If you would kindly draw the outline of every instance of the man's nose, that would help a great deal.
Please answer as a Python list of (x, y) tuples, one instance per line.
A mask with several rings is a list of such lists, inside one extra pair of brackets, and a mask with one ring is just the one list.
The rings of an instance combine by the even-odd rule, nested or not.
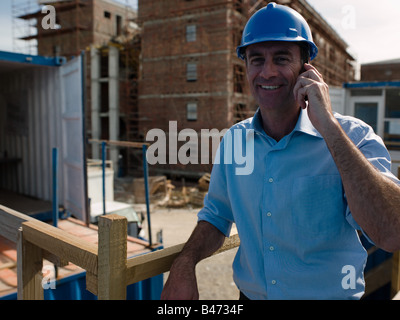
[(277, 75), (277, 67), (272, 60), (265, 60), (264, 64), (262, 67), (262, 69), (260, 75), (266, 79), (268, 79)]

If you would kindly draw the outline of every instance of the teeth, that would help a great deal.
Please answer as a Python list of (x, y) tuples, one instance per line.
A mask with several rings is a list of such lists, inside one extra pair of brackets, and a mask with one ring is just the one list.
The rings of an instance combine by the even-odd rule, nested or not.
[(261, 88), (268, 90), (274, 90), (279, 88), (279, 86), (261, 86)]

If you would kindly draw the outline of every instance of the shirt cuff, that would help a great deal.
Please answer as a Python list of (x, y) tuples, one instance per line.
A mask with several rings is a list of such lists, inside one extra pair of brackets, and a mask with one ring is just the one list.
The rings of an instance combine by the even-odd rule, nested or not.
[(199, 211), (198, 216), (198, 221), (205, 221), (211, 224), (219, 230), (219, 231), (225, 235), (225, 237), (229, 237), (231, 230), (232, 226), (232, 222), (229, 221), (219, 217), (212, 213), (206, 208), (204, 207)]

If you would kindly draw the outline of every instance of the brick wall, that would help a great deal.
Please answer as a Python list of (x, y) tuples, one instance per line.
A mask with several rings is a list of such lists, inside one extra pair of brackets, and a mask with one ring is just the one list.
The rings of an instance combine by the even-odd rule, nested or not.
[[(139, 111), (141, 120), (140, 130), (143, 136), (152, 127), (161, 128), (168, 125), (168, 120), (179, 120), (179, 125), (197, 130), (210, 127), (223, 128), (229, 127), (228, 118), (229, 109), (228, 98), (233, 92), (232, 78), (233, 70), (231, 50), (234, 46), (231, 34), (228, 30), (227, 5), (215, 5), (215, 1), (177, 1), (173, 2), (157, 1), (139, 1), (139, 19), (143, 21), (142, 38), (142, 45), (141, 78), (139, 88)], [(197, 103), (197, 121), (187, 121), (187, 103)], [(196, 65), (196, 80), (188, 81), (187, 75), (189, 63)], [(187, 41), (187, 26), (195, 26), (195, 41)], [(192, 10), (183, 10), (192, 7)]]
[[(114, 3), (107, 0), (81, 0), (76, 2), (81, 5), (68, 6), (67, 10), (64, 3), (55, 4), (57, 23), (62, 27), (57, 30), (45, 30), (39, 27), (38, 30), (38, 53), (45, 56), (54, 55), (57, 46), (58, 54), (65, 56), (75, 55), (92, 45), (102, 46), (107, 44), (111, 38), (118, 36), (118, 31), (122, 31), (126, 22), (126, 17), (132, 17), (133, 13), (127, 10), (123, 4)], [(117, 27), (117, 19), (120, 19), (120, 28)]]
[(58, 30), (45, 30), (38, 26), (38, 54), (48, 56), (55, 54), (56, 49), (59, 55), (68, 56), (78, 54), (80, 50), (81, 50), (93, 42), (92, 22), (93, 20), (93, 0), (82, 2), (86, 5), (65, 9), (64, 3), (54, 4), (56, 11), (56, 20), (60, 27)]
[(375, 63), (369, 64), (365, 64), (361, 66), (361, 81), (391, 81), (400, 80), (400, 59), (396, 60), (398, 61), (388, 62)]

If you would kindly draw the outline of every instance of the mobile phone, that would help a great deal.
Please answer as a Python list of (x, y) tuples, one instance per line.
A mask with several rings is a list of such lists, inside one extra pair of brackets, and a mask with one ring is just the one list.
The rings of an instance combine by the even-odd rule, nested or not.
[[(306, 72), (306, 70), (304, 66), (304, 62), (301, 70), (300, 73), (301, 74), (303, 73)], [(304, 99), (306, 101), (308, 101), (308, 96), (305, 96)]]

